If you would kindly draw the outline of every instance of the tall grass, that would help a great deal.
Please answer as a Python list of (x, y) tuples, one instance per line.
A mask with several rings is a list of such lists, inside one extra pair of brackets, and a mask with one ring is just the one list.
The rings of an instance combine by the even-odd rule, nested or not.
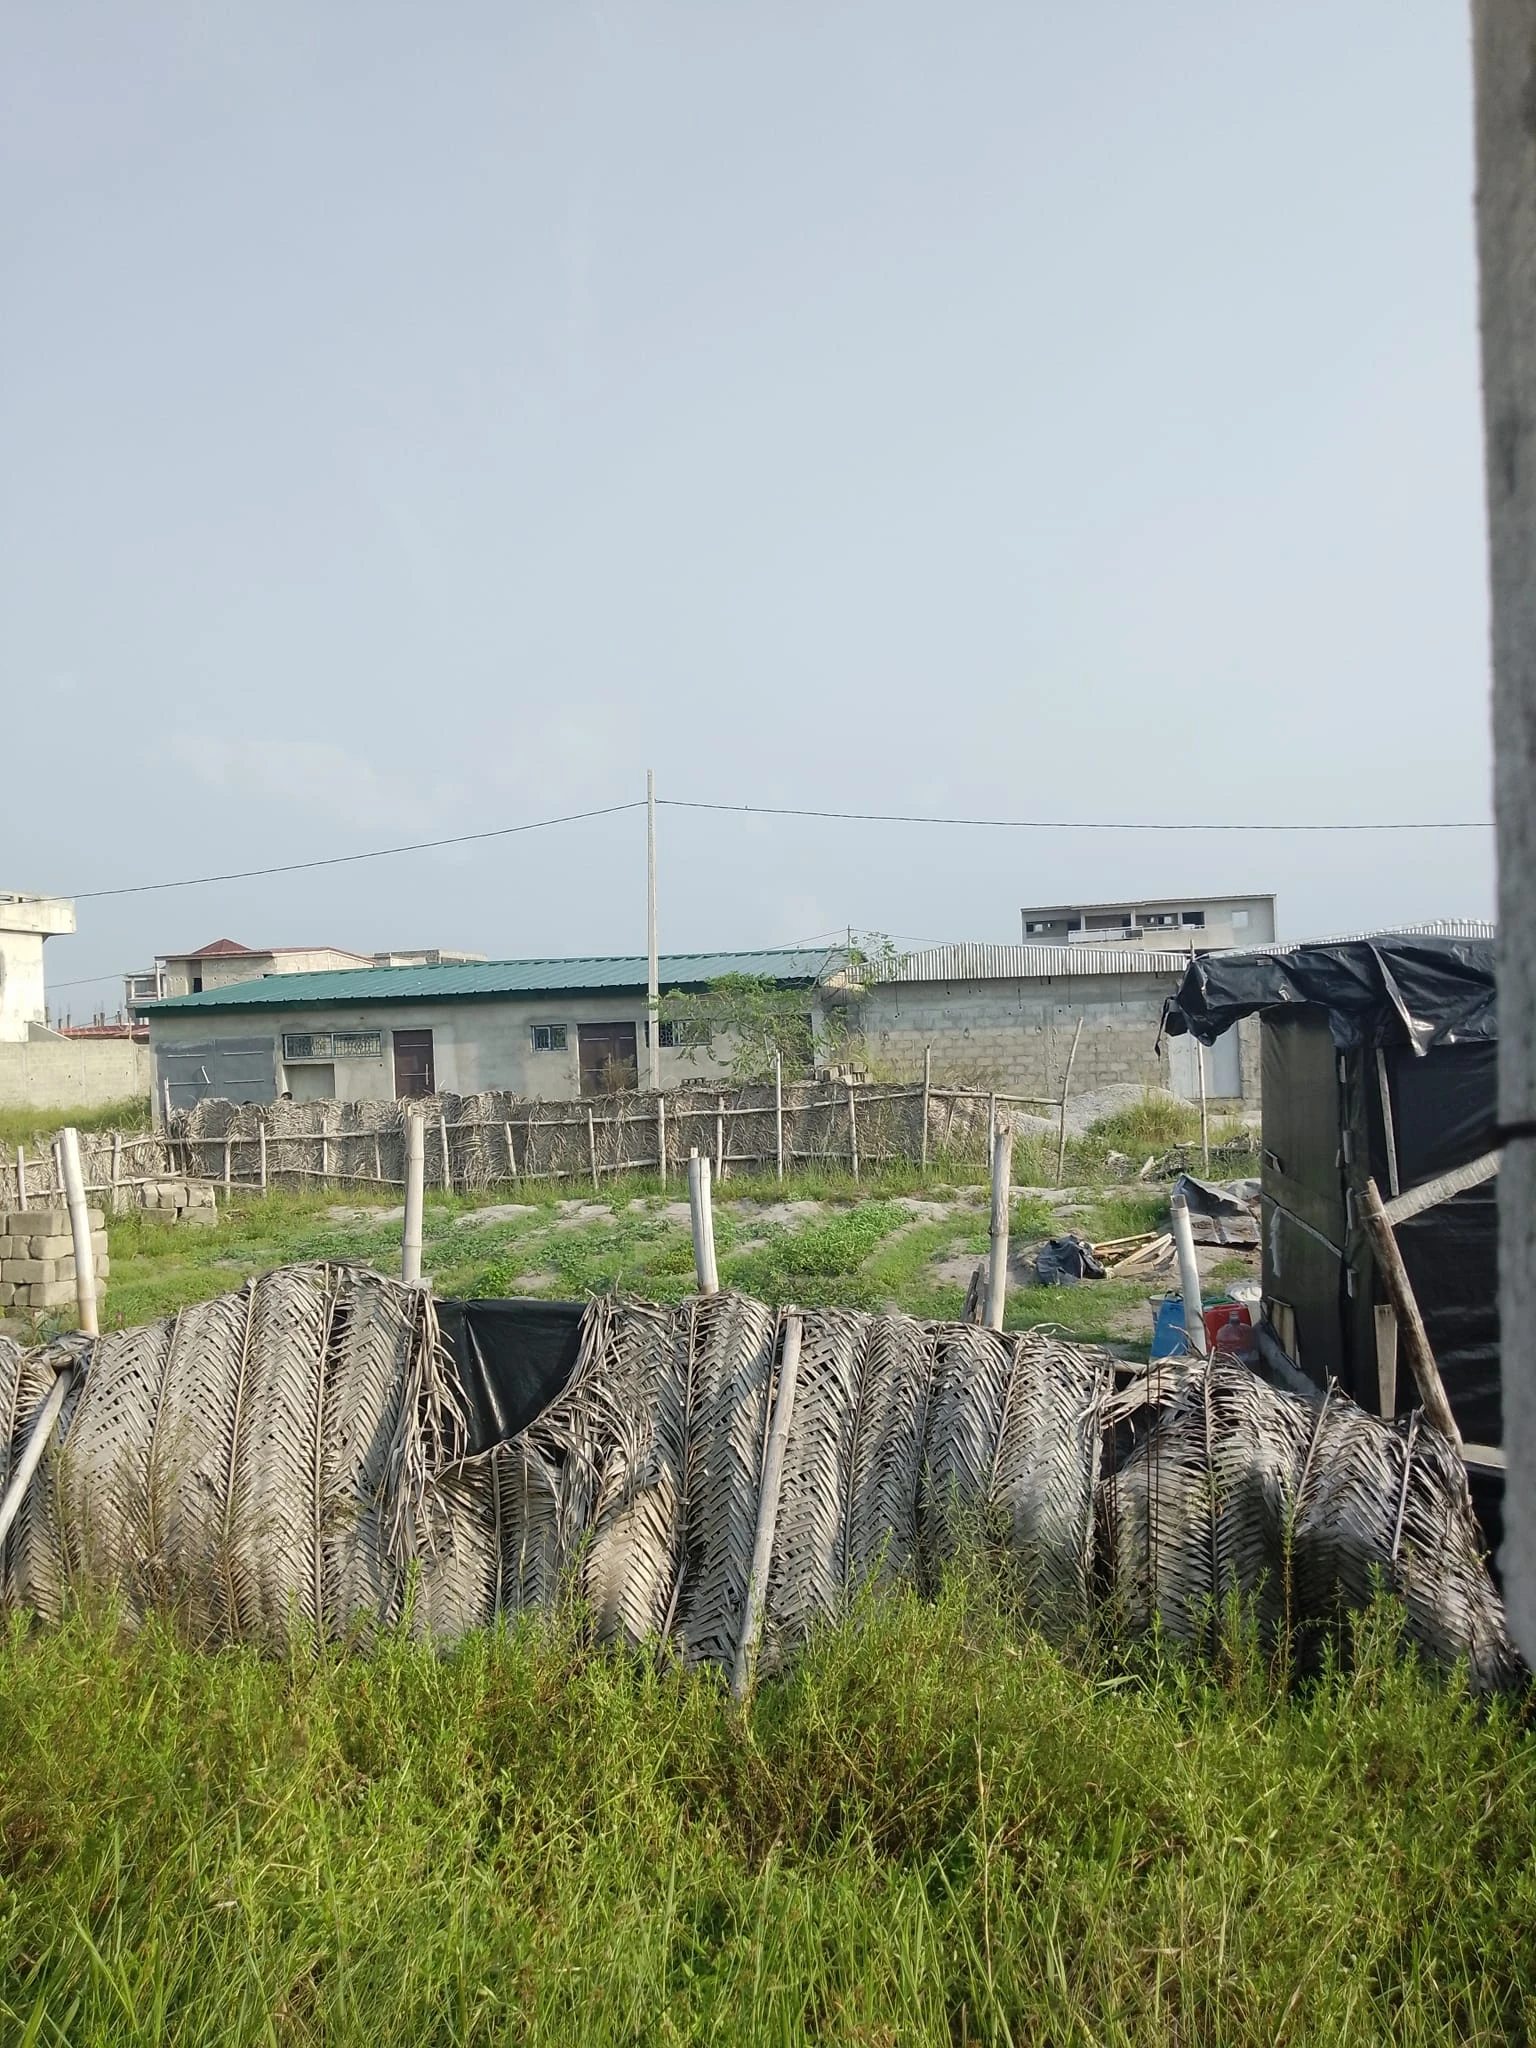
[(1536, 1744), (1507, 1707), (1486, 1711), (1397, 1658), (1387, 1615), (1368, 1620), (1353, 1665), (1287, 1696), (1240, 1642), (1217, 1678), (1057, 1654), (974, 1587), (956, 1585), (933, 1607), (902, 1597), (867, 1604), (738, 1712), (714, 1676), (589, 1647), (569, 1618), (469, 1637), (445, 1656), (403, 1638), (325, 1661), (186, 1649), (164, 1623), (125, 1638), (85, 1618), (43, 1635), (14, 1622), (0, 1649), (0, 2033), (23, 2043), (652, 2043), (1492, 2043), (1528, 2038), (1536, 2018)]
[(62, 1127), (71, 1126), (83, 1132), (113, 1131), (140, 1132), (147, 1128), (150, 1120), (150, 1108), (146, 1098), (133, 1097), (94, 1107), (42, 1109), (24, 1107), (0, 1109), (0, 1142), (11, 1146), (47, 1143)]

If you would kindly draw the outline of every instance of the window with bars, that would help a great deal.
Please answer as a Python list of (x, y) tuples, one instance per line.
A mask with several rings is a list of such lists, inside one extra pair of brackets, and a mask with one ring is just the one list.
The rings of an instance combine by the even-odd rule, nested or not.
[(338, 1058), (382, 1058), (382, 1033), (362, 1031), (336, 1031), (332, 1032), (283, 1033), (283, 1057), (285, 1061), (330, 1060)]
[(568, 1046), (568, 1027), (564, 1024), (536, 1024), (531, 1027), (531, 1042), (533, 1051), (556, 1052), (566, 1051)]

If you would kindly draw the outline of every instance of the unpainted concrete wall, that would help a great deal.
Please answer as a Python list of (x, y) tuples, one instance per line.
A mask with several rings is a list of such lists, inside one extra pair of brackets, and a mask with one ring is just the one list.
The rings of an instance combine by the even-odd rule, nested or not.
[(76, 1039), (50, 1038), (0, 1044), (0, 1107), (52, 1109), (93, 1108), (139, 1096), (145, 1102), (147, 1123), (151, 1078), (150, 1047), (128, 1039)]

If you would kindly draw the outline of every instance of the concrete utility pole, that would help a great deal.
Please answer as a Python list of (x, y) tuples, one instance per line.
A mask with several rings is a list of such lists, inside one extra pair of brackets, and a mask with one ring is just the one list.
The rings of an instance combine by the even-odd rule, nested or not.
[(648, 974), (647, 998), (649, 1087), (654, 1092), (660, 1092), (661, 1083), (659, 1024), (659, 964), (657, 908), (655, 771), (647, 769), (647, 884)]
[(1536, 1662), (1536, 1007), (1536, 0), (1473, 0), (1477, 199), (1494, 698), (1495, 787), (1499, 877), (1499, 1101), (1507, 1142), (1499, 1184), (1503, 1440), (1507, 1463), (1503, 1565), (1510, 1626), (1526, 1657)]

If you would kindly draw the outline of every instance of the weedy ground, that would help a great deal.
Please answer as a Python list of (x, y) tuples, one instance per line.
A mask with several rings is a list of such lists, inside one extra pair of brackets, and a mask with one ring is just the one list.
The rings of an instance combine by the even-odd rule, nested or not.
[(1388, 1610), (1369, 1615), (1348, 1659), (1305, 1688), (1286, 1688), (1237, 1631), (1214, 1669), (1049, 1647), (978, 1585), (957, 1581), (935, 1605), (900, 1596), (868, 1603), (738, 1710), (715, 1675), (590, 1646), (574, 1614), (474, 1635), (444, 1653), (401, 1635), (354, 1654), (189, 1649), (164, 1622), (121, 1636), (104, 1618), (0, 1636), (0, 2033), (25, 2044), (534, 2043), (1221, 2044), (1508, 2043), (1536, 2027), (1536, 1741), (1511, 1706), (1484, 1709), (1399, 1656)]

